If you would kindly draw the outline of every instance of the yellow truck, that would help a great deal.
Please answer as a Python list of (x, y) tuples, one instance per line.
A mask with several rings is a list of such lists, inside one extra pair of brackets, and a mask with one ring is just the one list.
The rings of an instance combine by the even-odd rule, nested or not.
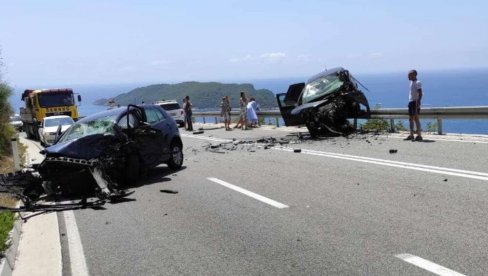
[[(22, 95), (22, 101), (24, 101), (25, 106), (20, 108), (20, 113), (23, 124), (23, 129), (26, 133), (28, 138), (39, 140), (39, 136), (38, 132), (39, 126), (43, 118), (58, 115), (65, 115), (69, 116), (76, 121), (79, 116), (73, 90), (68, 88), (63, 89), (37, 89), (39, 90), (29, 89), (25, 90)], [(81, 102), (81, 96), (77, 95), (78, 102)]]

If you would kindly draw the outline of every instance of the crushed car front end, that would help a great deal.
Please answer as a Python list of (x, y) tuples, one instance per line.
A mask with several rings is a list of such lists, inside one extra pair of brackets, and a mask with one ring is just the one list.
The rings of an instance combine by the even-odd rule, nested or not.
[(336, 68), (318, 74), (310, 79), (305, 83), (300, 83), (291, 85), (286, 93), (276, 95), (282, 116), (287, 126), (300, 125), (306, 125), (309, 131), (312, 136), (323, 135), (346, 135), (354, 131), (348, 120), (350, 118), (369, 118), (370, 112), (369, 104), (364, 94), (359, 88), (359, 83), (348, 71), (343, 68)]

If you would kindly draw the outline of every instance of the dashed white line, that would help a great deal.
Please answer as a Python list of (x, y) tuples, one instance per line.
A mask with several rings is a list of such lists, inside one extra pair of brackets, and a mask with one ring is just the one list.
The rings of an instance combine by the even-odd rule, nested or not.
[(464, 276), (464, 274), (459, 273), (455, 271), (432, 262), (430, 261), (414, 255), (408, 254), (400, 254), (396, 255), (396, 257), (404, 261), (426, 270), (440, 276)]
[(64, 215), (66, 231), (67, 231), (68, 247), (70, 261), (71, 271), (71, 275), (76, 276), (88, 276), (89, 274), (83, 249), (75, 217), (73, 211), (66, 211), (62, 214)]
[(289, 206), (268, 198), (255, 193), (245, 189), (226, 182), (222, 180), (212, 177), (208, 177), (207, 179), (213, 182), (241, 193), (253, 198), (270, 205), (279, 209), (288, 208)]

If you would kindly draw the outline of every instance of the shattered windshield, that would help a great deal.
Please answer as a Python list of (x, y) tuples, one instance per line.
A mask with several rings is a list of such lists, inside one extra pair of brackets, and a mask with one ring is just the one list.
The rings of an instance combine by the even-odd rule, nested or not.
[(96, 134), (115, 135), (114, 126), (114, 121), (117, 115), (108, 115), (110, 116), (101, 117), (96, 119), (92, 121), (84, 122), (78, 122), (71, 126), (61, 138), (60, 137), (59, 143), (69, 142), (70, 141), (83, 137)]
[(335, 75), (330, 75), (324, 76), (313, 81), (309, 83), (305, 86), (302, 98), (302, 103), (307, 103), (312, 101), (317, 98), (322, 97), (328, 94), (330, 94), (338, 90), (342, 86), (343, 82), (340, 80), (338, 75), (334, 74)]

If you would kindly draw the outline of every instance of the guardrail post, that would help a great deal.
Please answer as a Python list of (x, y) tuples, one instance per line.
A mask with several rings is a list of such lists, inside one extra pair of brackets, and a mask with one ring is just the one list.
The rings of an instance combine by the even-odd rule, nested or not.
[(390, 120), (390, 132), (393, 133), (395, 132), (395, 127), (394, 120), (392, 117)]
[(442, 135), (443, 134), (442, 125), (442, 119), (441, 117), (437, 117), (438, 133), (438, 135)]
[(17, 137), (15, 137), (11, 139), (12, 151), (13, 152), (14, 166), (15, 171), (19, 171), (21, 169), (20, 166), (20, 158), (18, 148)]
[(280, 118), (276, 117), (275, 118), (276, 127), (279, 127), (279, 119)]
[(217, 117), (213, 117), (215, 118), (215, 124), (218, 124), (218, 118)]
[(203, 123), (206, 124), (206, 118), (207, 117), (203, 116)]
[(357, 130), (358, 122), (357, 118), (355, 117), (353, 120), (353, 125), (355, 130)]

